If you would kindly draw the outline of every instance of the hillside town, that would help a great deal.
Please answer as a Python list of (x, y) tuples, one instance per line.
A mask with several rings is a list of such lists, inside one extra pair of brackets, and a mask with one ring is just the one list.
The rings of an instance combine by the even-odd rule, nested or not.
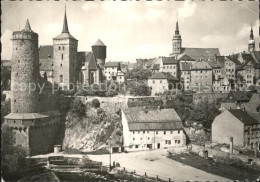
[(90, 45), (91, 50), (78, 51), (79, 40), (71, 34), (69, 16), (65, 7), (61, 30), (56, 37), (48, 37), (54, 43), (50, 45), (39, 45), (40, 34), (34, 31), (34, 21), (27, 19), (24, 27), (20, 30), (12, 30), (12, 58), (8, 60), (1, 60), (1, 106), (2, 134), (2, 180), (7, 181), (171, 181), (260, 181), (260, 52), (255, 37), (258, 33), (254, 32), (252, 25), (248, 27), (248, 35), (247, 50), (223, 55), (218, 48), (185, 47), (182, 43), (185, 37), (181, 36), (182, 26), (177, 18), (171, 44), (172, 49), (168, 56), (159, 55), (153, 58), (137, 58), (133, 61), (109, 61), (109, 46), (98, 37), (96, 42)]

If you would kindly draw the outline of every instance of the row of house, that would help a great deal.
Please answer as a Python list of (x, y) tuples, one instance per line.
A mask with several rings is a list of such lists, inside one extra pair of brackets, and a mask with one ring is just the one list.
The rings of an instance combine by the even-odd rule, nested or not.
[(230, 144), (230, 138), (233, 138), (233, 145), (238, 146), (252, 148), (260, 148), (260, 94), (254, 93), (255, 94), (238, 91), (233, 91), (228, 94), (221, 105), (222, 113), (215, 118), (212, 124), (212, 143), (225, 143)]

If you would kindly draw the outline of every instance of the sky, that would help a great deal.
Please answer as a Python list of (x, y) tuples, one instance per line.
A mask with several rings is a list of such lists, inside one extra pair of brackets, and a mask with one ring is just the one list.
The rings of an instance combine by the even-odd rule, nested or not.
[[(70, 33), (78, 40), (78, 51), (91, 51), (91, 47), (99, 38), (103, 41), (107, 47), (107, 61), (124, 61), (135, 62), (136, 58), (152, 58), (162, 56), (169, 56), (172, 50), (172, 38), (174, 34), (178, 11), (178, 17), (180, 33), (182, 37), (182, 46), (184, 47), (219, 48), (221, 55), (228, 55), (247, 50), (251, 26), (252, 23), (256, 44), (256, 49), (259, 50), (259, 14), (258, 1), (167, 1), (115, 1), (107, 0), (105, 1), (67, 1), (66, 4), (68, 23)], [(39, 34), (39, 45), (52, 45), (54, 37), (58, 36), (62, 30), (65, 5), (65, 1), (26, 1), (1, 1), (2, 9), (2, 24), (1, 29), (2, 35), (1, 39), (2, 47), (2, 51), (1, 55), (2, 59), (11, 59), (12, 55), (12, 32), (24, 28), (26, 19), (29, 19), (32, 30)]]

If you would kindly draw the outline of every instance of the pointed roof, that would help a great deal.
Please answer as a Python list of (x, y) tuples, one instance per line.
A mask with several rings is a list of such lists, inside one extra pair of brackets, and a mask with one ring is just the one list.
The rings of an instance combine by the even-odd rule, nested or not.
[(178, 20), (176, 23), (175, 35), (179, 35), (179, 31)]
[(65, 8), (65, 12), (63, 24), (63, 28), (62, 33), (69, 33), (68, 25), (67, 21), (66, 10), (66, 6)]
[(252, 23), (251, 25), (250, 38), (250, 40), (254, 40), (253, 30), (252, 27)]
[(30, 26), (29, 20), (27, 19), (25, 26), (26, 27), (22, 30), (25, 31), (32, 32), (32, 30)]
[(194, 61), (196, 60), (192, 58), (186, 54), (184, 54), (177, 60), (188, 61)]
[(106, 46), (99, 38), (92, 46)]

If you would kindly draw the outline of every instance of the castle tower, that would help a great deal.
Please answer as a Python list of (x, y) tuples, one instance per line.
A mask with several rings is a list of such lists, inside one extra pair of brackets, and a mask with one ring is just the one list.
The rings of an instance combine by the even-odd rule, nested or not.
[(249, 52), (253, 52), (255, 49), (255, 42), (253, 33), (252, 24), (251, 24), (250, 39), (248, 45), (248, 50)]
[(32, 31), (28, 20), (28, 18), (24, 29), (20, 31), (13, 32), (13, 47), (12, 60), (11, 83), (11, 113), (36, 113), (38, 109), (39, 98), (38, 94), (37, 85), (39, 81), (39, 66), (38, 43), (38, 34)]
[(181, 54), (182, 43), (182, 39), (180, 34), (179, 31), (178, 20), (178, 16), (177, 18), (176, 26), (175, 35), (174, 34), (172, 42), (173, 48), (172, 53), (171, 55), (175, 57), (176, 57), (180, 54)]
[(92, 50), (99, 66), (102, 68), (103, 68), (105, 64), (106, 54), (106, 46), (99, 38), (92, 46)]
[(59, 84), (60, 86), (69, 87), (70, 82), (71, 83), (76, 83), (77, 79), (77, 54), (78, 40), (73, 37), (69, 32), (68, 24), (67, 19), (66, 13), (66, 9), (65, 7), (65, 12), (63, 26), (62, 33), (58, 36), (54, 38), (53, 39), (53, 67), (54, 71), (53, 72), (54, 82)]

